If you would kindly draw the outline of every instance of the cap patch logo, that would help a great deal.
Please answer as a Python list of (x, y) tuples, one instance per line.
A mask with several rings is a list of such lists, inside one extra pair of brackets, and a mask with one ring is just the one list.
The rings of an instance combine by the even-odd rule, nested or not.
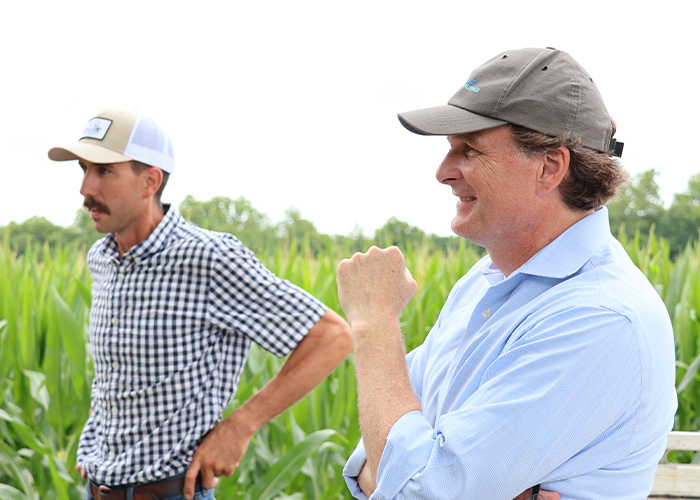
[(80, 138), (81, 139), (86, 138), (90, 138), (99, 140), (103, 140), (108, 130), (112, 123), (112, 120), (101, 118), (95, 118), (91, 119), (87, 124)]
[(476, 87), (477, 80), (473, 79), (469, 79), (463, 86), (465, 89), (475, 93), (479, 93), (480, 92), (480, 88)]

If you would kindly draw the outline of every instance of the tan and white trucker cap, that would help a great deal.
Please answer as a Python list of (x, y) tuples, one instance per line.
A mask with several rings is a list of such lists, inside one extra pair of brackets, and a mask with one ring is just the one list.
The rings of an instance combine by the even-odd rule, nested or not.
[(449, 101), (447, 105), (399, 113), (399, 120), (409, 130), (420, 135), (458, 135), (487, 129), (508, 123), (521, 126), (553, 137), (567, 135), (573, 139), (580, 138), (582, 145), (600, 152), (621, 155), (622, 144), (612, 139), (612, 122), (597, 86), (583, 67), (566, 52), (550, 48), (525, 48), (504, 51), (475, 69), (467, 81)]
[(170, 174), (174, 171), (174, 158), (172, 144), (168, 135), (150, 118), (134, 110), (108, 109), (101, 112), (95, 117), (89, 120), (77, 144), (63, 147), (55, 147), (49, 150), (48, 155), (51, 160), (62, 161), (81, 159), (100, 164), (115, 163), (133, 160), (158, 168)]

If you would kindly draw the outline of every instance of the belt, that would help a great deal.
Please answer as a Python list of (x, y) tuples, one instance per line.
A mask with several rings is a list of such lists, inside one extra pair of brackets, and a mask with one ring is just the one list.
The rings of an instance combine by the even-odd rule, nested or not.
[[(133, 492), (132, 496), (133, 500), (159, 500), (180, 495), (182, 494), (184, 488), (185, 480), (184, 475), (160, 481), (146, 484), (113, 488), (98, 485), (92, 481), (87, 482), (93, 500), (127, 500), (129, 489)], [(196, 480), (195, 491), (199, 491), (203, 489), (200, 475)]]

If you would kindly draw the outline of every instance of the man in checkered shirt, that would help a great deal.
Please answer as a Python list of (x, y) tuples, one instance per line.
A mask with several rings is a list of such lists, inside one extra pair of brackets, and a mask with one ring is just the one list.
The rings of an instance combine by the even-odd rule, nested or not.
[[(200, 229), (186, 222), (175, 208), (160, 204), (161, 194), (174, 165), (170, 138), (150, 118), (133, 111), (109, 109), (90, 120), (77, 145), (50, 149), (49, 156), (54, 161), (78, 160), (84, 174), (80, 191), (97, 231), (109, 233), (88, 251), (88, 264), (92, 278), (93, 301), (90, 317), (90, 336), (96, 376), (92, 388), (92, 411), (80, 439), (77, 459), (79, 472), (88, 480), (85, 499), (212, 498), (217, 476), (234, 474), (254, 432), (321, 382), (349, 353), (353, 344), (348, 325), (335, 313), (297, 286), (273, 276), (234, 236)], [(220, 419), (236, 390), (252, 341), (278, 356), (290, 355), (280, 371), (266, 386), (224, 420)]]

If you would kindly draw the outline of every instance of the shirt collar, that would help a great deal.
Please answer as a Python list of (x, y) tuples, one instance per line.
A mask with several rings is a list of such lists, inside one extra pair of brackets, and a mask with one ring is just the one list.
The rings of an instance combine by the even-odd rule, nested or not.
[[(130, 257), (134, 259), (143, 259), (160, 251), (168, 240), (168, 237), (172, 232), (181, 218), (179, 212), (168, 204), (163, 205), (165, 213), (163, 218), (157, 226), (145, 240), (131, 248), (122, 257)], [(109, 233), (105, 238), (101, 249), (102, 253), (109, 258), (119, 261), (119, 254), (118, 245), (114, 233)]]
[(505, 279), (504, 275), (490, 260), (486, 261), (480, 271), (491, 286), (495, 285), (499, 283)]
[(516, 272), (554, 278), (563, 278), (571, 275), (578, 271), (592, 256), (602, 246), (612, 237), (610, 231), (607, 208), (603, 207), (582, 219), (565, 231), (557, 238), (538, 252)]
[[(543, 248), (518, 269), (511, 274), (509, 278), (517, 274), (524, 274), (561, 279), (574, 274), (591, 258), (594, 253), (612, 237), (610, 231), (607, 207), (602, 208), (585, 217), (570, 227), (552, 242)], [(487, 280), (492, 281), (495, 268), (489, 258), (483, 263), (482, 272)]]

